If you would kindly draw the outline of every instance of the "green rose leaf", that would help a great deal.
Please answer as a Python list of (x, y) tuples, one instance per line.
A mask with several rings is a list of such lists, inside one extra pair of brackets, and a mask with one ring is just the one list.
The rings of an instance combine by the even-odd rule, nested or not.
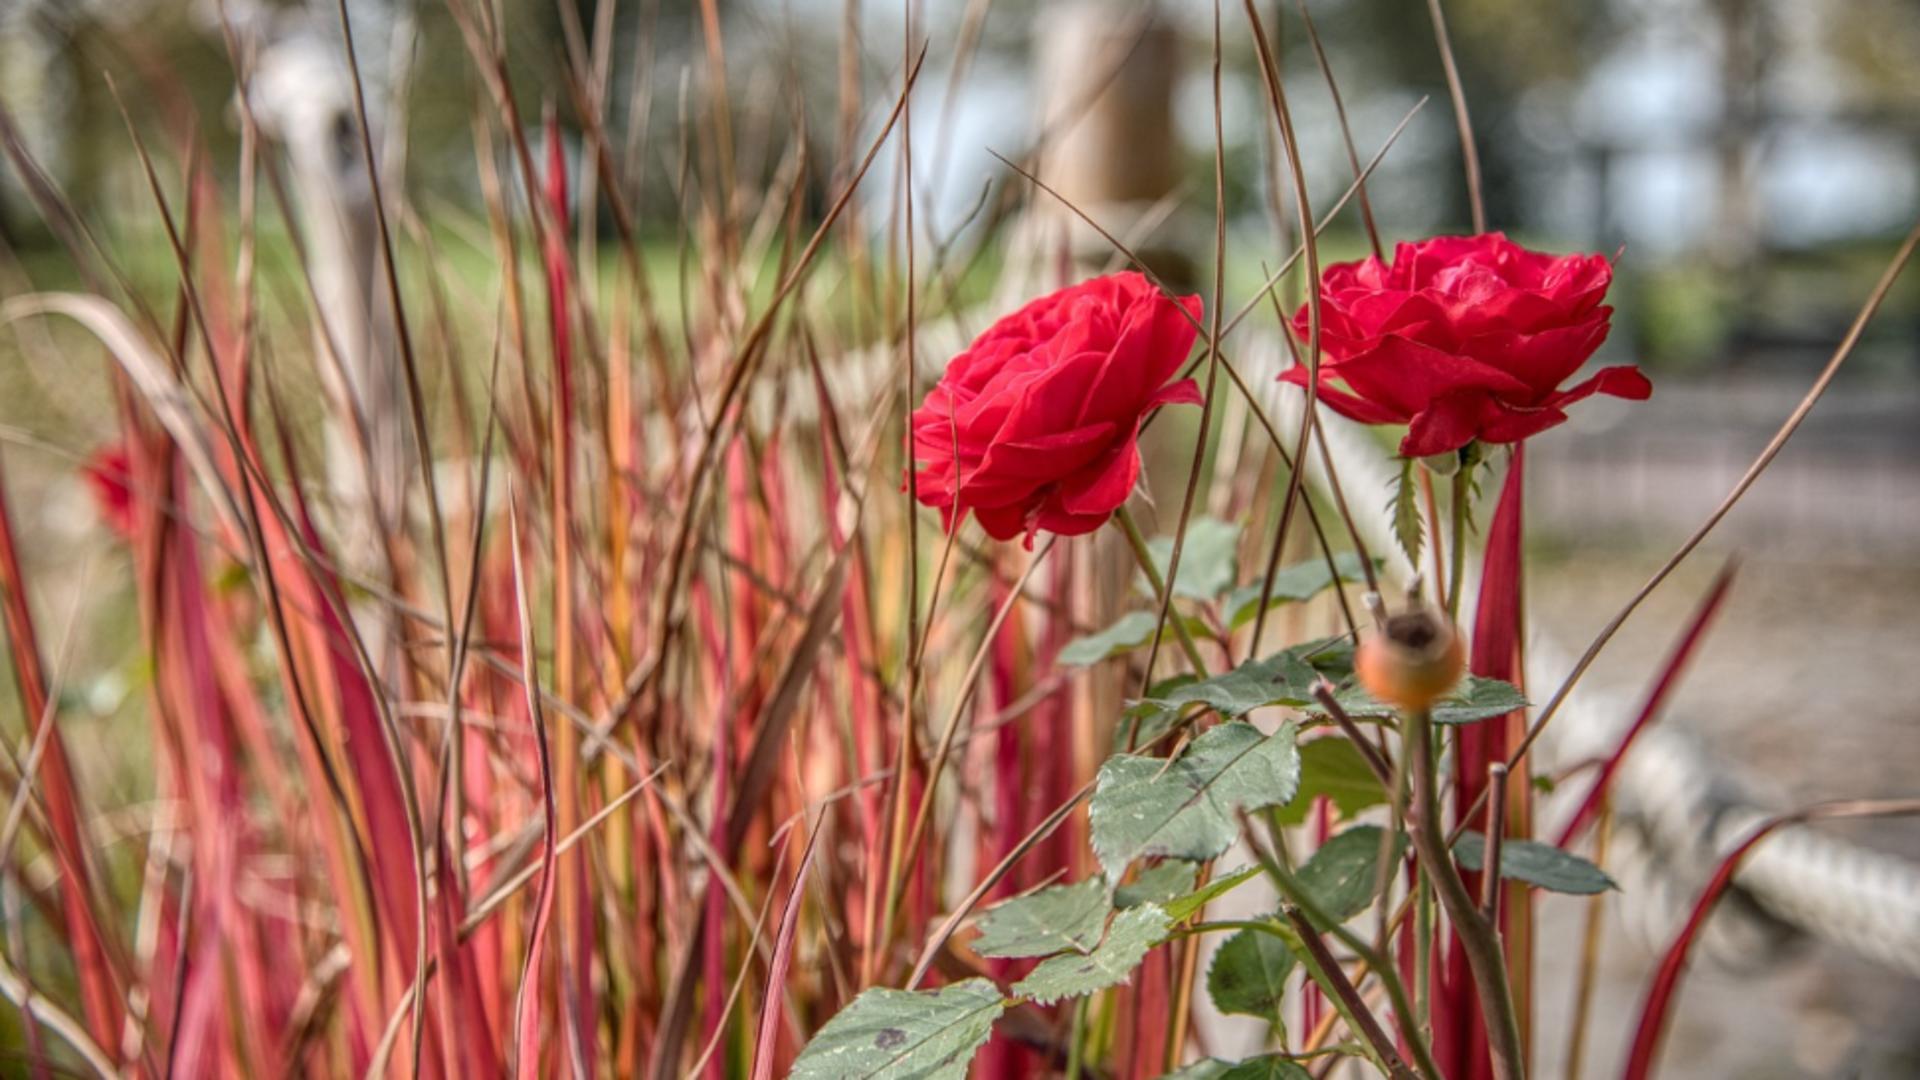
[(1110, 910), (1105, 879), (1094, 878), (1074, 884), (1054, 886), (1005, 901), (988, 910), (979, 921), (980, 936), (973, 943), (974, 952), (986, 957), (1037, 957), (1069, 950), (1084, 953), (1091, 951), (1099, 940)]
[[(1500, 872), (1503, 879), (1519, 881), (1555, 892), (1578, 895), (1592, 895), (1617, 887), (1610, 877), (1588, 860), (1547, 844), (1529, 840), (1506, 839), (1501, 846)], [(1485, 840), (1481, 832), (1469, 831), (1462, 834), (1453, 848), (1456, 859), (1465, 869), (1483, 870)]]
[(1292, 825), (1304, 824), (1315, 797), (1324, 796), (1330, 799), (1342, 818), (1350, 819), (1363, 810), (1386, 802), (1385, 790), (1352, 742), (1343, 737), (1324, 736), (1300, 744), (1301, 784), (1294, 800), (1278, 812), (1281, 823)]
[(1121, 912), (1113, 921), (1104, 940), (1089, 954), (1066, 953), (1043, 961), (1024, 979), (1013, 987), (1013, 993), (1041, 1004), (1047, 1004), (1066, 998), (1083, 996), (1124, 982), (1152, 948), (1165, 938), (1169, 922), (1166, 912), (1156, 904), (1148, 903)]
[(970, 979), (938, 990), (910, 992), (883, 988), (866, 990), (818, 1031), (795, 1061), (789, 1078), (798, 1080), (964, 1080), (973, 1055), (985, 1044), (1006, 1002), (991, 980)]
[(1115, 749), (1123, 749), (1129, 727), (1137, 722), (1142, 733), (1134, 745), (1145, 745), (1149, 735), (1167, 731), (1184, 708), (1199, 703), (1230, 719), (1241, 717), (1256, 709), (1271, 705), (1302, 707), (1311, 704), (1311, 687), (1322, 678), (1337, 683), (1352, 675), (1352, 648), (1342, 639), (1328, 637), (1297, 645), (1260, 660), (1247, 661), (1231, 671), (1205, 679), (1183, 676), (1154, 685), (1145, 699), (1131, 703), (1115, 735)]
[[(1267, 608), (1310, 599), (1334, 585), (1336, 578), (1343, 583), (1365, 581), (1365, 569), (1359, 557), (1350, 551), (1337, 554), (1332, 569), (1324, 558), (1309, 559), (1276, 572)], [(1225, 601), (1225, 615), (1230, 626), (1236, 628), (1253, 622), (1259, 611), (1261, 582), (1257, 581), (1232, 590)]]
[[(1297, 882), (1329, 918), (1341, 923), (1361, 913), (1373, 902), (1380, 882), (1379, 861), (1383, 846), (1383, 829), (1373, 825), (1361, 825), (1350, 828), (1328, 840), (1299, 868)], [(1403, 855), (1408, 841), (1404, 834), (1395, 834), (1390, 851), (1395, 862)], [(1323, 931), (1331, 929), (1315, 920), (1316, 927)]]
[[(1151, 642), (1157, 621), (1157, 612), (1137, 611), (1127, 614), (1105, 629), (1096, 633), (1075, 638), (1062, 648), (1057, 658), (1059, 663), (1068, 666), (1089, 666), (1138, 648)], [(1212, 635), (1212, 629), (1201, 619), (1172, 612), (1168, 619), (1182, 618), (1189, 633), (1197, 638)], [(1177, 632), (1170, 627), (1165, 633), (1169, 637)]]
[(1176, 1072), (1167, 1074), (1161, 1080), (1309, 1080), (1311, 1074), (1295, 1061), (1278, 1054), (1270, 1054), (1234, 1063), (1211, 1058), (1190, 1065)]
[(1172, 923), (1179, 923), (1203, 910), (1208, 903), (1255, 876), (1259, 873), (1259, 866), (1249, 866), (1230, 874), (1215, 879), (1199, 889), (1172, 899), (1162, 905)]
[[(1460, 725), (1500, 717), (1524, 708), (1529, 704), (1518, 688), (1502, 681), (1467, 674), (1456, 689), (1434, 705), (1430, 717), (1435, 724)], [(1361, 688), (1354, 685), (1336, 695), (1351, 716), (1386, 717), (1395, 715), (1396, 709), (1374, 698)]]
[(1161, 1080), (1217, 1080), (1233, 1067), (1234, 1063), (1222, 1061), (1215, 1058), (1207, 1058), (1170, 1073), (1164, 1074)]
[(1179, 718), (1180, 708), (1167, 706), (1163, 699), (1183, 687), (1199, 681), (1192, 673), (1182, 673), (1150, 686), (1146, 699), (1130, 703), (1115, 727), (1112, 738), (1112, 752), (1122, 753), (1151, 744), (1173, 727)]
[(1141, 871), (1132, 883), (1120, 885), (1114, 892), (1114, 906), (1122, 910), (1148, 903), (1157, 903), (1165, 907), (1167, 903), (1192, 891), (1198, 867), (1191, 862), (1169, 859)]
[(1223, 1013), (1255, 1016), (1276, 1025), (1281, 1023), (1281, 1008), (1286, 982), (1296, 962), (1293, 950), (1277, 935), (1254, 929), (1243, 929), (1228, 939), (1215, 954), (1207, 976), (1208, 992), (1216, 1007)]
[(1087, 666), (1146, 644), (1151, 639), (1157, 620), (1156, 612), (1135, 611), (1127, 614), (1105, 629), (1093, 634), (1075, 638), (1062, 648), (1057, 657), (1059, 664), (1071, 666)]
[(1145, 719), (1157, 713), (1174, 712), (1198, 702), (1231, 720), (1268, 705), (1306, 706), (1312, 702), (1311, 689), (1322, 678), (1337, 682), (1351, 673), (1351, 651), (1338, 639), (1318, 639), (1277, 652), (1262, 660), (1248, 660), (1230, 671), (1204, 679), (1170, 680), (1153, 688), (1148, 697), (1130, 706), (1129, 715)]
[[(1232, 586), (1235, 574), (1240, 525), (1201, 516), (1189, 522), (1181, 555), (1178, 577), (1172, 584), (1174, 596), (1210, 602)], [(1149, 541), (1147, 548), (1163, 581), (1171, 560), (1174, 537), (1161, 537)]]
[(1293, 724), (1285, 724), (1270, 738), (1245, 721), (1225, 722), (1199, 736), (1174, 760), (1127, 754), (1115, 755), (1102, 764), (1089, 808), (1093, 848), (1110, 878), (1118, 878), (1130, 861), (1150, 855), (1204, 861), (1224, 852), (1237, 834), (1236, 811), (1284, 804), (1292, 798), (1299, 781), (1299, 758)]

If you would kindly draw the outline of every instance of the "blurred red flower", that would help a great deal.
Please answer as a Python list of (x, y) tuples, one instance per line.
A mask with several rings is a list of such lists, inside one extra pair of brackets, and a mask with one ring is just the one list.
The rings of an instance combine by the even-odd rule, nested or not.
[[(1597, 392), (1640, 401), (1651, 395), (1651, 384), (1635, 366), (1613, 366), (1566, 390), (1559, 387), (1590, 358), (1607, 336), (1612, 308), (1602, 303), (1612, 278), (1611, 264), (1601, 255), (1556, 256), (1525, 249), (1498, 233), (1466, 237), (1443, 237), (1398, 245), (1390, 265), (1375, 258), (1332, 266), (1322, 274), (1321, 400), (1356, 422), (1409, 424), (1400, 452), (1413, 458), (1455, 450), (1473, 441), (1514, 443), (1565, 421), (1565, 407)], [(1302, 306), (1293, 323), (1303, 345), (1308, 331), (1308, 309)], [(1308, 375), (1303, 364), (1284, 372), (1282, 379), (1304, 386)], [(1345, 391), (1327, 386), (1335, 379), (1345, 384)]]
[(117, 441), (98, 447), (81, 468), (91, 490), (97, 511), (104, 523), (122, 538), (132, 537), (137, 524), (131, 475), (131, 458), (125, 443)]
[(912, 418), (912, 440), (918, 464), (917, 498), (940, 511), (950, 529), (957, 515), (972, 511), (989, 535), (1004, 540), (1023, 535), (1028, 545), (1038, 529), (1071, 536), (1096, 530), (1128, 497), (1139, 475), (1138, 429), (1145, 416), (1161, 405), (1200, 402), (1201, 396), (1193, 379), (1168, 383), (1191, 352), (1202, 307), (1199, 297), (1170, 298), (1138, 273), (1128, 272), (1088, 280), (1038, 299), (998, 321), (953, 360)]

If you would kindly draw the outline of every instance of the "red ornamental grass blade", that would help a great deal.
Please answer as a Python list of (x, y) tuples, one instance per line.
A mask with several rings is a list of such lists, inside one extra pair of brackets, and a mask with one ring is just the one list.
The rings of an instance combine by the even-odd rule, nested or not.
[(1652, 1074), (1673, 1002), (1692, 947), (1749, 852), (1779, 827), (1816, 820), (1920, 815), (1920, 799), (1854, 801), (1822, 804), (1763, 822), (1724, 858), (1702, 892), (1683, 927), (1669, 947), (1649, 987), (1637, 1024), (1623, 1080), (1647, 1080)]
[(811, 833), (783, 911), (762, 1002), (762, 1013), (751, 1076), (752, 1080), (771, 1080), (776, 1055), (777, 1043), (784, 1012), (778, 1005), (791, 964), (794, 940), (806, 882), (812, 864), (821, 830), (817, 826)]
[[(1522, 622), (1524, 451), (1516, 447), (1488, 533), (1474, 622), (1470, 670), (1475, 675), (1519, 684)], [(1436, 989), (1434, 1051), (1449, 1076), (1480, 1078), (1491, 1076), (1491, 1059), (1486, 1046), (1484, 1022), (1464, 950), (1451, 940), (1443, 963), (1435, 964)], [(1489, 766), (1504, 760), (1524, 724), (1524, 713), (1459, 727), (1456, 732), (1455, 814), (1467, 815), (1486, 788)], [(1501, 921), (1511, 969), (1515, 966), (1514, 996), (1524, 1038), (1528, 1008), (1525, 977), (1530, 909), (1524, 895), (1516, 902), (1502, 904)], [(1518, 838), (1529, 835), (1525, 816), (1509, 813), (1506, 836)], [(1469, 890), (1479, 893), (1478, 875), (1462, 871)], [(1511, 785), (1523, 800), (1530, 785)]]
[(539, 971), (554, 904), (557, 856), (557, 813), (546, 727), (537, 685), (537, 659), (520, 551), (515, 500), (510, 493), (508, 501), (510, 546), (513, 556), (515, 590), (520, 632), (521, 661), (527, 709), (532, 719), (540, 777), (544, 828), (541, 857), (541, 878), (515, 1008), (515, 1077), (527, 1080), (539, 1076), (540, 1000)]
[[(573, 274), (566, 243), (570, 227), (566, 157), (556, 113), (550, 108), (545, 117), (546, 166), (543, 195), (548, 217), (542, 253), (546, 271), (553, 354), (553, 387), (550, 402), (550, 517), (553, 539), (554, 690), (564, 699), (573, 701), (576, 690), (574, 511), (574, 355), (572, 346)], [(575, 862), (559, 886), (561, 966), (568, 983), (561, 991), (570, 1056), (589, 1078), (593, 1072), (592, 1056), (585, 1048), (593, 1042), (592, 1023), (598, 1012), (591, 975), (594, 946), (594, 912), (584, 862)], [(581, 764), (576, 734), (563, 726), (556, 747), (554, 794), (560, 827), (569, 830), (580, 823)]]
[(1601, 769), (1598, 778), (1574, 815), (1563, 829), (1556, 846), (1565, 849), (1575, 843), (1595, 819), (1618, 768), (1641, 734), (1657, 716), (1687, 665), (1728, 592), (1738, 565), (1731, 560), (1718, 574), (1662, 668), (1641, 710)]
[[(1036, 785), (1030, 771), (1044, 767), (1044, 760), (1028, 752), (1030, 726), (1025, 721), (1001, 725), (993, 740), (994, 811), (991, 829), (982, 829), (978, 854), (981, 866), (992, 866), (1007, 858), (1031, 829), (1027, 819), (1028, 793)], [(988, 703), (993, 710), (1004, 709), (1018, 699), (1030, 683), (1032, 668), (1023, 620), (1010, 617), (993, 640)], [(984, 1078), (1031, 1076), (1039, 1067), (1031, 1050), (1004, 1032), (996, 1032), (980, 1056), (979, 1075)], [(988, 970), (996, 980), (1015, 981), (1017, 969), (1033, 967), (1030, 961), (995, 959), (988, 961)], [(994, 609), (1010, 601), (1010, 583), (996, 575), (990, 587)], [(1011, 874), (987, 896), (992, 900), (1013, 893), (1016, 876)]]
[(1691, 948), (1714, 908), (1729, 886), (1744, 856), (1763, 839), (1790, 819), (1780, 818), (1765, 822), (1723, 859), (1696, 903), (1686, 922), (1664, 956), (1649, 987), (1636, 1028), (1628, 1063), (1622, 1075), (1625, 1080), (1644, 1080), (1650, 1075), (1666, 1025), (1668, 1014)]
[[(122, 1020), (122, 999), (109, 945), (93, 912), (90, 873), (85, 860), (85, 837), (80, 824), (80, 802), (63, 737), (57, 729), (50, 734), (39, 768), (52, 836), (50, 840), (60, 871), (60, 891), (66, 934), (80, 985), (90, 1035), (103, 1046), (118, 1045)], [(12, 665), (24, 715), (36, 735), (41, 724), (52, 722), (43, 668), (5, 496), (4, 480), (0, 478), (0, 603)]]
[(1640, 1009), (1640, 1024), (1634, 1028), (1634, 1047), (1626, 1060), (1626, 1070), (1619, 1075), (1626, 1080), (1645, 1080), (1653, 1071), (1653, 1059), (1661, 1047), (1661, 1036), (1667, 1035), (1667, 1016), (1695, 939), (1726, 892), (1747, 853), (1776, 830), (1794, 819), (1780, 817), (1760, 825), (1723, 859), (1697, 900), (1693, 902), (1693, 911), (1667, 951), (1647, 988), (1647, 998)]
[[(354, 912), (355, 875), (349, 861), (358, 861), (373, 884), (375, 919), (348, 918), (342, 928), (355, 955), (375, 955), (390, 947), (399, 958), (413, 957), (415, 863), (393, 758), (378, 751), (383, 737), (370, 686), (352, 654), (354, 629), (339, 616), (345, 602), (305, 494), (300, 462), (277, 394), (268, 393), (276, 437), (287, 474), (287, 522), (271, 512), (258, 515), (266, 554), (265, 579), (277, 583), (288, 624), (287, 659), (281, 666), (284, 693), (291, 703), (303, 698), (301, 683), (292, 678), (296, 648), (309, 652), (315, 669), (312, 737), (297, 742), (310, 787), (317, 792), (345, 782), (346, 776), (334, 777), (319, 740), (338, 740), (361, 801), (371, 843), (362, 845), (351, 833), (358, 831), (335, 814), (314, 815), (331, 879), (342, 912)], [(379, 1024), (373, 1018), (384, 1014), (373, 978), (353, 978), (350, 1014), (354, 1027)], [(380, 931), (392, 926), (391, 941)], [(368, 1048), (356, 1042), (356, 1054)]]

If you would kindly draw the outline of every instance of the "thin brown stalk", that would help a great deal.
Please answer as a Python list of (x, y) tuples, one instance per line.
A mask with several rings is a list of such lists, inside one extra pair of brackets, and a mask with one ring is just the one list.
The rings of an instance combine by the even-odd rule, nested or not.
[(1483, 198), (1481, 169), (1470, 114), (1440, 0), (1428, 0), (1428, 7), (1449, 90), (1460, 140), (1474, 233), (1478, 234), (1487, 232), (1487, 221)]
[(1483, 834), (1485, 838), (1480, 906), (1488, 922), (1493, 925), (1499, 925), (1499, 903), (1502, 892), (1500, 867), (1503, 852), (1506, 814), (1506, 799), (1509, 771), (1503, 763), (1495, 762), (1488, 767), (1488, 789), (1490, 793), (1484, 817)]
[(677, 598), (699, 510), (704, 506), (705, 479), (713, 467), (725, 422), (766, 345), (778, 315), (806, 275), (806, 271), (905, 110), (912, 87), (925, 60), (924, 46), (905, 76), (905, 87), (856, 171), (833, 202), (795, 262), (778, 285), (767, 306), (741, 342), (730, 361), (719, 400), (710, 413), (686, 490), (686, 499), (677, 517), (653, 627), (651, 655), (629, 676), (614, 716), (622, 718), (646, 689), (659, 686), (657, 677), (677, 627)]
[[(880, 977), (886, 943), (891, 941), (908, 855), (917, 848), (959, 716), (957, 708), (948, 724), (934, 765), (929, 770), (926, 789), (909, 833), (907, 828), (917, 703), (920, 692), (923, 641), (919, 607), (918, 470), (911, 413), (917, 400), (916, 359), (915, 251), (911, 129), (911, 107), (902, 114), (901, 178), (905, 223), (905, 334), (901, 343), (902, 425), (905, 437), (906, 620), (906, 648), (905, 683), (895, 773), (889, 796), (890, 820), (878, 924), (868, 927), (865, 982)], [(910, 53), (913, 39), (913, 7), (907, 4), (903, 24), (903, 50)], [(947, 533), (941, 564), (942, 573), (962, 520), (957, 514)], [(998, 627), (997, 622), (979, 651), (984, 656)], [(937, 603), (940, 577), (936, 577), (933, 603)], [(903, 102), (911, 91), (911, 82), (902, 91)], [(977, 677), (977, 672), (967, 678), (970, 686)], [(1012, 608), (1012, 597), (1002, 611)]]
[[(892, 869), (889, 875), (880, 933), (885, 936), (891, 932), (891, 918), (896, 910), (906, 878), (906, 860), (915, 857), (926, 833), (940, 782), (961, 722), (980, 682), (980, 676), (1002, 626), (1018, 604), (1026, 582), (1056, 545), (1058, 537), (1050, 536), (1028, 562), (1017, 583), (1000, 606), (977, 647), (962, 680), (960, 694), (950, 709), (934, 754), (928, 763), (924, 790), (898, 856), (889, 860)], [(905, 791), (905, 773), (895, 776), (895, 787)]]
[(924, 978), (942, 949), (962, 922), (1030, 851), (1067, 821), (1079, 804), (1092, 794), (1095, 782), (1089, 781), (1070, 798), (1051, 813), (1023, 838), (1013, 848), (948, 915), (930, 937), (903, 986), (909, 990), (916, 988)]
[[(1576, 994), (1569, 1026), (1566, 1061), (1564, 1067), (1567, 1080), (1581, 1080), (1584, 1069), (1585, 1048), (1597, 982), (1607, 894), (1603, 891), (1589, 898), (1586, 905), (1579, 966), (1576, 978)], [(1603, 801), (1598, 820), (1593, 859), (1596, 865), (1605, 868), (1611, 839), (1612, 814)]]
[[(1307, 270), (1309, 327), (1306, 355), (1307, 374), (1303, 420), (1292, 459), (1301, 465), (1305, 464), (1308, 445), (1315, 425), (1322, 324), (1320, 272), (1316, 232), (1310, 225), (1315, 219), (1311, 211), (1298, 143), (1277, 65), (1253, 0), (1242, 0), (1254, 36), (1270, 104), (1279, 126), (1293, 181), (1296, 214), (1300, 223)], [(1271, 599), (1272, 586), (1295, 509), (1302, 496), (1303, 467), (1291, 470), (1273, 543), (1269, 551), (1252, 637), (1256, 650), (1263, 635)]]
[[(1199, 487), (1217, 397), (1216, 389), (1220, 360), (1220, 340), (1225, 283), (1226, 235), (1225, 158), (1221, 94), (1222, 50), (1219, 0), (1213, 0), (1211, 85), (1213, 104), (1215, 222), (1214, 284), (1207, 338), (1207, 377), (1203, 394), (1202, 413), (1189, 466), (1189, 471), (1159, 604), (1154, 635), (1151, 639), (1140, 692), (1145, 696), (1152, 683), (1162, 632), (1172, 611), (1173, 584), (1178, 580), (1178, 571), (1184, 550), (1184, 543)], [(1192, 970), (1184, 970), (1180, 986), (1176, 987), (1174, 1025), (1168, 1044), (1169, 1068), (1183, 1057), (1186, 1026), (1183, 1006), (1190, 994)]]
[(1367, 195), (1361, 167), (1343, 99), (1336, 78), (1305, 0), (1297, 0), (1297, 9), (1305, 28), (1318, 65), (1326, 81), (1342, 137), (1343, 146), (1356, 179), (1355, 184), (1361, 217), (1373, 254), (1377, 258), (1384, 258), (1384, 251), (1370, 201)]
[(1365, 735), (1334, 695), (1332, 686), (1323, 680), (1313, 687), (1311, 693), (1358, 751), (1369, 770), (1390, 794), (1396, 789), (1394, 768), (1383, 756), (1380, 750)]

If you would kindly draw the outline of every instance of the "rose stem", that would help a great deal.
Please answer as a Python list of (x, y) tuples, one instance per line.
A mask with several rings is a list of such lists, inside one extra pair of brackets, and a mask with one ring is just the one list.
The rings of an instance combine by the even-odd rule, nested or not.
[(1082, 996), (1075, 1005), (1070, 1030), (1068, 1046), (1068, 1054), (1064, 1076), (1066, 1080), (1080, 1080), (1082, 1061), (1082, 1043), (1085, 1038), (1089, 997)]
[(1400, 1057), (1389, 1038), (1313, 925), (1295, 904), (1285, 904), (1281, 913), (1295, 931), (1305, 955), (1301, 957), (1330, 989), (1351, 1024), (1373, 1049), (1381, 1066), (1395, 1080), (1417, 1080), (1418, 1076)]
[[(1135, 559), (1146, 576), (1156, 599), (1164, 610), (1171, 610), (1169, 590), (1154, 563), (1146, 542), (1129, 509), (1124, 504), (1115, 511), (1113, 519), (1127, 539)], [(1184, 622), (1176, 612), (1166, 620), (1173, 628), (1183, 652), (1198, 676), (1208, 677), (1208, 668)]]
[(1457, 624), (1463, 579), (1466, 529), (1470, 508), (1471, 474), (1473, 467), (1470, 457), (1463, 454), (1452, 478), (1451, 535), (1449, 553), (1451, 564), (1447, 585), (1446, 605), (1449, 621)]
[(1487, 1036), (1496, 1080), (1520, 1080), (1526, 1075), (1506, 966), (1497, 927), (1488, 920), (1467, 889), (1453, 864), (1439, 820), (1436, 775), (1431, 745), (1432, 723), (1429, 713), (1423, 710), (1402, 717), (1407, 743), (1405, 754), (1412, 776), (1412, 836), (1423, 878), (1430, 880), (1467, 957), (1487, 1024)]

